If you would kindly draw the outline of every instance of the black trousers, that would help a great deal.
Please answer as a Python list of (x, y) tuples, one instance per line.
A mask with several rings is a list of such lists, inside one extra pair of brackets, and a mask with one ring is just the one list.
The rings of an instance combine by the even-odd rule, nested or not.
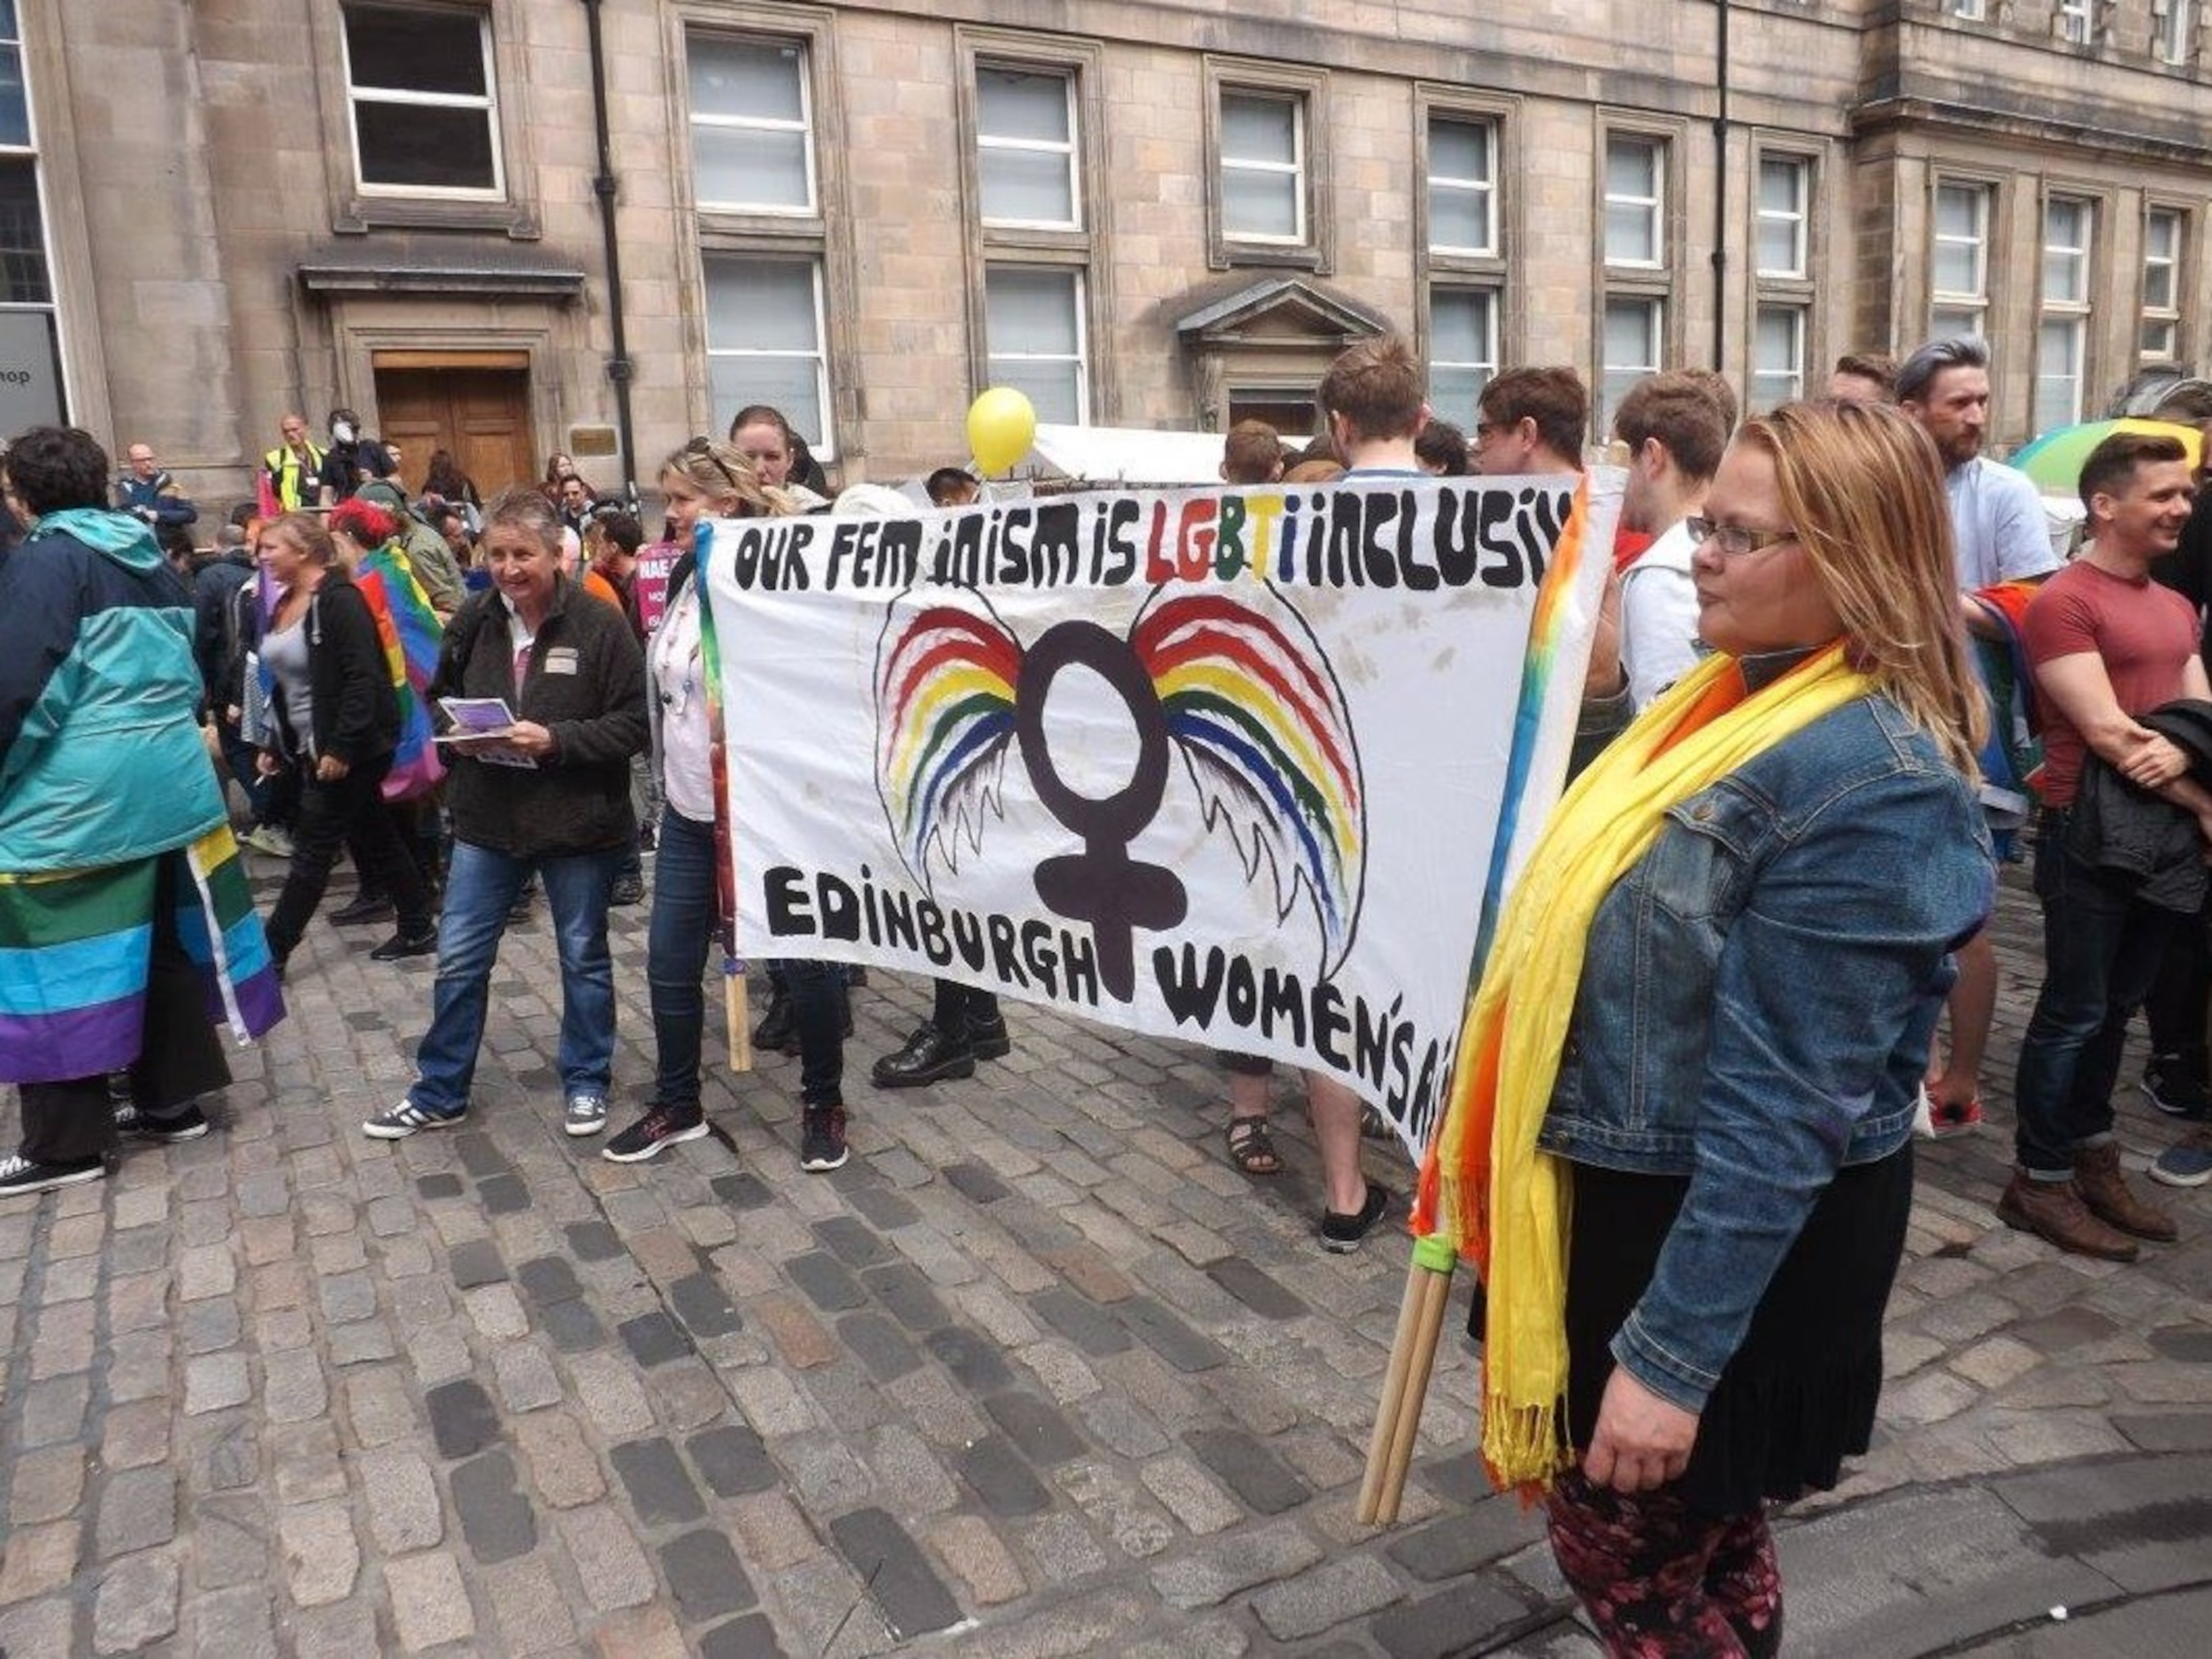
[[(173, 921), (174, 882), (166, 859), (156, 884), (154, 923), (141, 1051), (129, 1073), (133, 1101), (156, 1118), (230, 1082), (231, 1076), (221, 1042), (210, 1019), (202, 976), (182, 948)], [(117, 1137), (105, 1077), (21, 1084), (22, 1156), (37, 1163), (71, 1163), (105, 1156), (115, 1148)]]
[(289, 958), (321, 901), (339, 849), (349, 844), (363, 864), (362, 878), (393, 898), (401, 932), (419, 936), (434, 926), (429, 894), (419, 869), (403, 841), (380, 788), (391, 764), (389, 755), (354, 765), (344, 778), (326, 783), (306, 776), (286, 881), (266, 927), (269, 948), (280, 963)]
[(2192, 1056), (2201, 1071), (2208, 1039), (2207, 1018), (2208, 998), (2212, 992), (2212, 897), (2196, 917), (2184, 921), (2169, 941), (2158, 975), (2143, 1003), (2152, 1046), (2156, 1054)]

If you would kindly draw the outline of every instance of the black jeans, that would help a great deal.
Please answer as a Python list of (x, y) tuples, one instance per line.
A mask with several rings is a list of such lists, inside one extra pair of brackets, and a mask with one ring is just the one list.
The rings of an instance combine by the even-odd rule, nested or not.
[[(140, 1053), (129, 1071), (132, 1097), (142, 1110), (157, 1118), (231, 1081), (227, 1062), (210, 1018), (204, 980), (178, 939), (173, 916), (175, 891), (170, 859), (165, 858), (156, 885), (151, 949)], [(104, 1076), (20, 1085), (23, 1156), (39, 1163), (71, 1163), (105, 1156), (116, 1148), (117, 1135)]]
[(294, 850), (285, 883), (265, 930), (270, 949), (280, 964), (293, 953), (322, 898), (339, 847), (349, 843), (365, 864), (361, 878), (392, 896), (401, 932), (414, 937), (429, 932), (434, 922), (425, 879), (403, 842), (380, 793), (380, 785), (390, 766), (389, 755), (356, 764), (342, 779), (327, 782), (304, 778)]
[(2046, 977), (2022, 1044), (2016, 1090), (2017, 1160), (2028, 1171), (2053, 1177), (2071, 1171), (2078, 1145), (2112, 1128), (2111, 1099), (2130, 1018), (2149, 992), (2172, 936), (2191, 918), (2144, 903), (2135, 896), (2135, 883), (2115, 879), (2078, 861), (2064, 850), (2065, 813), (2047, 810), (2037, 837), (2035, 886), (2045, 913)]
[(2212, 949), (2208, 949), (2208, 927), (2212, 927), (2212, 898), (2195, 918), (2182, 918), (2166, 949), (2160, 970), (2144, 1005), (2152, 1048), (2155, 1054), (2192, 1056), (2200, 1081), (2204, 1064), (2203, 1054), (2208, 1043), (2208, 1002), (2212, 999)]
[(784, 959), (776, 964), (786, 994), (791, 998), (795, 1026), (800, 1045), (802, 1102), (810, 1107), (841, 1104), (842, 1033), (847, 990), (840, 965), (815, 959)]
[(257, 766), (258, 749), (243, 739), (237, 726), (220, 719), (219, 715), (218, 730), (226, 763), (246, 797), (256, 826), (274, 822), (271, 815), (271, 798), (275, 780), (260, 776)]
[[(662, 815), (649, 935), (647, 972), (657, 1056), (656, 1103), (686, 1116), (700, 1110), (700, 1065), (705, 1012), (703, 980), (717, 932), (718, 910), (712, 823), (687, 818), (671, 808)], [(802, 1099), (807, 1106), (841, 1104), (842, 1033), (845, 988), (837, 966), (821, 961), (785, 959), (762, 964), (775, 995), (789, 997), (800, 1045)]]

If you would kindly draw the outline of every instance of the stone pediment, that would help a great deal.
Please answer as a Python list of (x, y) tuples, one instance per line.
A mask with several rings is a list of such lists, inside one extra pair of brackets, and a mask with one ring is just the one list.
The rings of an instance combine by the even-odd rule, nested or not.
[(1325, 283), (1303, 275), (1238, 273), (1196, 287), (1164, 306), (1186, 349), (1199, 351), (1280, 347), (1307, 349), (1324, 345), (1338, 349), (1358, 340), (1393, 332), (1390, 319)]

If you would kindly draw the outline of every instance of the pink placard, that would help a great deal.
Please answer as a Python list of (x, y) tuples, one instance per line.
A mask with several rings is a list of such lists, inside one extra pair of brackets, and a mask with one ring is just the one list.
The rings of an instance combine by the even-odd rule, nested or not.
[(670, 578), (684, 550), (677, 542), (657, 541), (640, 547), (634, 578), (634, 590), (642, 625), (649, 634), (657, 629), (666, 607)]

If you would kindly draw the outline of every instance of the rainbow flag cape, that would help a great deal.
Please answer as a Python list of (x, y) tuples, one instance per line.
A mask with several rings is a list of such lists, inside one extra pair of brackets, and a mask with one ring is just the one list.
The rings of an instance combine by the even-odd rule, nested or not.
[(0, 1081), (31, 1082), (66, 1080), (127, 1068), (139, 1055), (162, 864), (168, 861), (174, 931), (204, 979), (211, 1022), (227, 1025), (241, 1043), (259, 1036), (282, 1018), (285, 1005), (232, 833), (220, 826), (185, 848), (122, 864), (51, 874), (0, 876)]
[(433, 609), (402, 544), (391, 540), (365, 556), (352, 575), (373, 614), (401, 707), (402, 727), (392, 765), (381, 789), (387, 801), (410, 801), (431, 790), (443, 777), (444, 766), (435, 747), (427, 691), (437, 667), (444, 626)]

